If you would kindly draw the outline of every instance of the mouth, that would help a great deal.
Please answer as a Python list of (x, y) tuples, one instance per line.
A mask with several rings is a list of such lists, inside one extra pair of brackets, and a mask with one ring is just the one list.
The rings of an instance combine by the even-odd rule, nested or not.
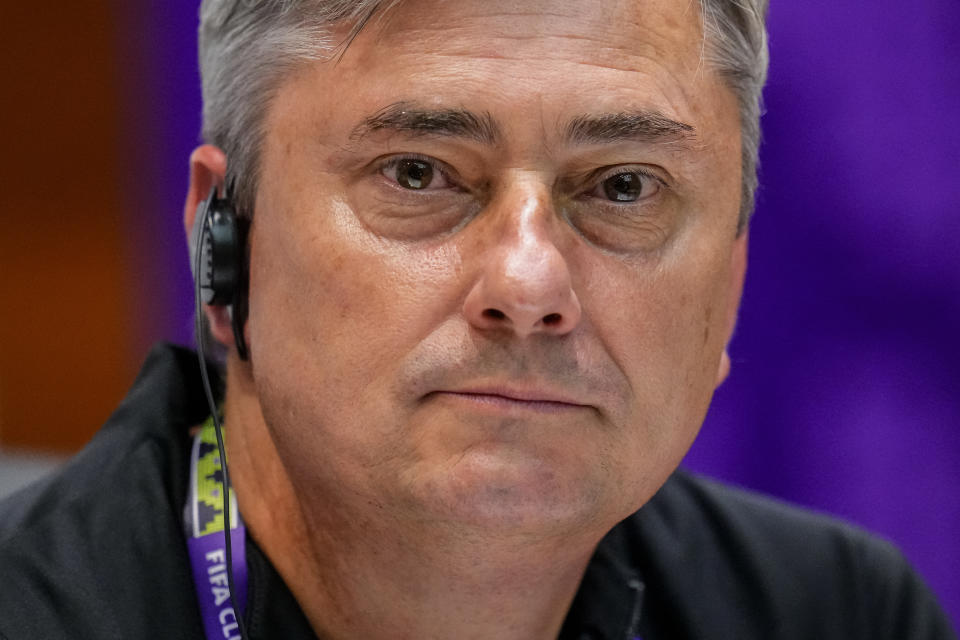
[(498, 388), (476, 388), (478, 389), (442, 390), (431, 392), (427, 396), (482, 410), (513, 412), (517, 411), (552, 414), (581, 411), (592, 407), (563, 394), (547, 390)]

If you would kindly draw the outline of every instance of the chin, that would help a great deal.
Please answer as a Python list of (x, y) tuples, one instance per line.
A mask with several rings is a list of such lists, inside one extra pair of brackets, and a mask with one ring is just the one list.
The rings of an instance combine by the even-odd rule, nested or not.
[(567, 535), (574, 531), (592, 528), (603, 529), (604, 506), (602, 484), (583, 467), (569, 461), (565, 464), (515, 450), (500, 451), (475, 447), (468, 451), (453, 465), (437, 470), (424, 485), (425, 493), (421, 497), (426, 502), (436, 518), (449, 524), (468, 528), (479, 534), (506, 536), (531, 534), (536, 536)]

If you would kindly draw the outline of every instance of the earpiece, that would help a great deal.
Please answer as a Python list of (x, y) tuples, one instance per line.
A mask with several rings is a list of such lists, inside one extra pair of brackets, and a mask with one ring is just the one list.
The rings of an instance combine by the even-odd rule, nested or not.
[(247, 308), (246, 223), (237, 216), (228, 193), (223, 199), (217, 199), (217, 187), (214, 186), (206, 200), (198, 206), (190, 238), (190, 261), (194, 279), (195, 317), (198, 361), (204, 389), (214, 425), (223, 476), (222, 485), (224, 546), (229, 594), (241, 640), (248, 640), (245, 625), (237, 600), (233, 564), (229, 489), (231, 485), (223, 439), (221, 420), (213, 394), (207, 369), (205, 338), (202, 321), (203, 305), (230, 305), (231, 323), (239, 355), (243, 360), (248, 357), (243, 331)]
[(213, 186), (209, 195), (198, 207), (191, 236), (191, 265), (198, 264), (193, 275), (204, 305), (230, 306), (231, 323), (238, 352), (241, 359), (247, 359), (247, 349), (243, 333), (247, 312), (246, 232), (248, 223), (237, 215), (228, 192), (224, 198), (217, 198), (217, 187)]

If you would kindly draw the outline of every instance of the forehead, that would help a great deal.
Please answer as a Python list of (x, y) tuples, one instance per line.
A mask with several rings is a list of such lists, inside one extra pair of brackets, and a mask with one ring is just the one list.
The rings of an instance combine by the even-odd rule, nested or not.
[(427, 96), (433, 83), (446, 82), (446, 91), (459, 86), (466, 94), (511, 81), (522, 82), (528, 93), (553, 97), (562, 96), (596, 106), (599, 101), (620, 99), (643, 81), (651, 106), (684, 108), (692, 96), (686, 94), (704, 79), (701, 63), (702, 38), (697, 0), (543, 0), (521, 3), (498, 0), (402, 0), (368, 24), (337, 65), (345, 76), (373, 69), (381, 70), (380, 87), (388, 88), (391, 74), (398, 83), (411, 83)]
[(509, 60), (522, 52), (524, 60), (567, 60), (613, 70), (638, 70), (638, 58), (670, 58), (694, 71), (698, 65), (701, 36), (698, 0), (538, 0), (520, 3), (500, 0), (400, 0), (374, 21), (366, 33), (384, 46), (402, 48), (416, 42), (421, 52)]
[[(400, 0), (374, 16), (340, 56), (305, 65), (282, 86), (267, 121), (268, 142), (279, 123), (288, 135), (307, 135), (315, 139), (343, 139), (367, 118), (394, 104), (414, 103), (419, 107), (466, 110), (489, 117), (504, 134), (502, 149), (523, 149), (540, 155), (563, 146), (563, 129), (580, 115), (645, 112), (690, 125), (698, 147), (725, 154), (739, 144), (739, 122), (732, 92), (702, 63), (703, 41), (698, 0), (537, 0), (521, 3), (503, 0)], [(335, 41), (350, 34), (350, 25), (343, 25), (333, 35)]]

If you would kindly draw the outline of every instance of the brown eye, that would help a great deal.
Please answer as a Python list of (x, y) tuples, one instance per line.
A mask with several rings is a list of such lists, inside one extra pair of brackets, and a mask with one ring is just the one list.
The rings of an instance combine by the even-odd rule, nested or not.
[(633, 202), (637, 200), (641, 197), (644, 186), (644, 180), (650, 180), (639, 173), (628, 172), (614, 175), (606, 179), (602, 182), (602, 186), (605, 196), (611, 200), (619, 202)]
[(396, 180), (399, 185), (407, 189), (416, 190), (423, 189), (430, 185), (433, 179), (434, 171), (432, 166), (428, 163), (420, 160), (412, 159), (404, 159), (397, 162), (396, 169)]

